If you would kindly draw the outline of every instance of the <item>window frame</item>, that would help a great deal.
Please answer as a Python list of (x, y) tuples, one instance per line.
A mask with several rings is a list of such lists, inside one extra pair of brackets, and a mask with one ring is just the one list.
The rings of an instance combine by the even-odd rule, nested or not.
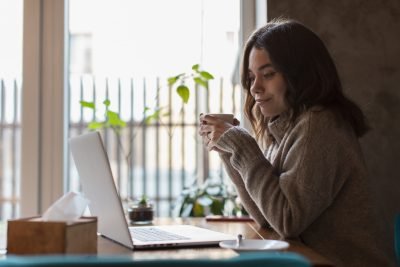
[(65, 20), (66, 16), (65, 7), (68, 1), (60, 0), (24, 0), (23, 47), (23, 74), (22, 115), (21, 122), (22, 126), (21, 181), (21, 215), (25, 217), (40, 214), (63, 194), (64, 167), (65, 147), (64, 148), (65, 128), (64, 111), (65, 87), (67, 78), (66, 67), (66, 55), (64, 47), (66, 39), (66, 25)]

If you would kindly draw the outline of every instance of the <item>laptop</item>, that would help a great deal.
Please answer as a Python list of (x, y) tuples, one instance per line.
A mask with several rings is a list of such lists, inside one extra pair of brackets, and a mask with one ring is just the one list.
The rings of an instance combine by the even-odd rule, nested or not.
[(235, 236), (230, 235), (191, 225), (144, 226), (128, 226), (128, 225), (122, 205), (113, 177), (108, 157), (99, 132), (91, 132), (76, 137), (70, 138), (69, 142), (71, 151), (81, 182), (83, 192), (85, 196), (89, 201), (89, 208), (91, 215), (98, 217), (98, 232), (103, 236), (132, 249), (148, 248), (194, 246), (215, 245), (221, 241), (230, 240), (236, 240)]

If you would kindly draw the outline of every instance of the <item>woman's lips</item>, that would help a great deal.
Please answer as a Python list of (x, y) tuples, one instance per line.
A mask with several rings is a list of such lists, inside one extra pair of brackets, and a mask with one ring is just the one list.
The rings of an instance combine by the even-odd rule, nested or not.
[(256, 103), (259, 105), (261, 105), (269, 101), (270, 100), (272, 99), (270, 98), (268, 99), (262, 100), (260, 99), (256, 100)]

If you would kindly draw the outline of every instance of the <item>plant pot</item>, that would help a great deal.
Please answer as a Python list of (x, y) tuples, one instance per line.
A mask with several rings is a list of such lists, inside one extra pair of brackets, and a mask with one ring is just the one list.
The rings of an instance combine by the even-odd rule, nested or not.
[(136, 203), (135, 203), (128, 208), (128, 214), (131, 225), (132, 224), (140, 225), (151, 224), (153, 220), (154, 216), (154, 210), (152, 205), (147, 203), (146, 204)]

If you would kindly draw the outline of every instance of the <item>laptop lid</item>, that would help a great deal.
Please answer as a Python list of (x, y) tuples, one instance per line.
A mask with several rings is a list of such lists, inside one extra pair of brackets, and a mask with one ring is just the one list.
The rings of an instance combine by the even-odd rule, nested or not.
[(83, 191), (85, 195), (89, 200), (89, 207), (91, 214), (98, 217), (98, 232), (107, 237), (118, 242), (127, 247), (133, 248), (133, 242), (130, 235), (127, 223), (121, 203), (113, 178), (108, 158), (99, 132), (91, 132), (75, 137), (71, 138), (69, 142), (71, 151), (80, 179)]
[[(118, 193), (114, 182), (112, 173), (107, 154), (105, 149), (99, 132), (91, 132), (70, 139), (70, 146), (72, 155), (81, 180), (82, 188), (85, 195), (89, 200), (89, 206), (91, 214), (98, 217), (98, 232), (104, 236), (113, 240), (127, 247), (148, 248), (152, 247), (202, 245), (218, 244), (221, 240), (235, 240), (234, 236), (202, 228), (189, 225), (155, 226), (151, 226), (151, 228), (157, 228), (178, 235), (183, 235), (188, 238), (181, 240), (144, 241), (137, 239), (133, 236), (134, 242), (133, 242)], [(141, 230), (147, 227), (141, 226)]]

